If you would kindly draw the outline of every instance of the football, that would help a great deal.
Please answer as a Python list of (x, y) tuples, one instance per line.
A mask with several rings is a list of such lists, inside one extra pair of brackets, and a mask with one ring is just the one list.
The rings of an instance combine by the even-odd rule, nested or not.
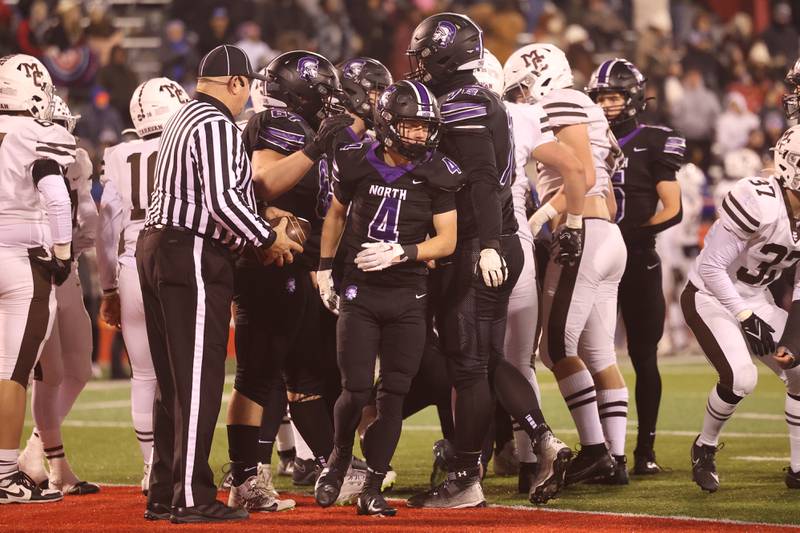
[(286, 230), (287, 236), (294, 241), (301, 245), (303, 245), (310, 234), (311, 229), (311, 225), (309, 221), (303, 218), (294, 216), (284, 216), (278, 217), (268, 220), (269, 224), (274, 228), (280, 224), (284, 218), (288, 219)]

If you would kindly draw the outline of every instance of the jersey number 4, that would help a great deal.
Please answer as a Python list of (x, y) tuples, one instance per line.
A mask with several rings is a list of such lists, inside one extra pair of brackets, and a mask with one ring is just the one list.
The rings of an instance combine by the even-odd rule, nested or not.
[[(755, 273), (752, 275), (746, 267), (740, 267), (736, 274), (738, 280), (751, 285), (767, 285), (776, 279), (782, 268), (787, 268), (794, 262), (800, 259), (800, 252), (796, 251), (789, 252), (787, 248), (781, 245), (772, 243), (767, 243), (759, 250), (762, 255), (775, 255), (770, 261), (762, 261), (758, 266)], [(783, 267), (779, 265), (785, 260), (791, 263)]]
[(142, 220), (146, 217), (146, 209), (154, 187), (155, 168), (157, 156), (157, 152), (153, 152), (146, 158), (146, 172), (147, 180), (146, 197), (142, 198), (141, 183), (141, 153), (134, 153), (129, 155), (126, 161), (130, 164), (131, 180), (131, 201), (132, 207), (130, 217), (132, 222)]
[(397, 243), (399, 235), (397, 230), (401, 200), (397, 198), (383, 198), (380, 205), (369, 226), (368, 231), (368, 236), (372, 239), (379, 241)]

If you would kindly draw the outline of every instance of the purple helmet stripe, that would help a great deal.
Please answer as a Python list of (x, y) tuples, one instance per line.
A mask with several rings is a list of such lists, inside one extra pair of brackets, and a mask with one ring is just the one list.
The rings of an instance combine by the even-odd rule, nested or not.
[(611, 66), (617, 61), (614, 60), (606, 60), (601, 66), (598, 75), (598, 84), (603, 85), (607, 83), (607, 77), (610, 71)]

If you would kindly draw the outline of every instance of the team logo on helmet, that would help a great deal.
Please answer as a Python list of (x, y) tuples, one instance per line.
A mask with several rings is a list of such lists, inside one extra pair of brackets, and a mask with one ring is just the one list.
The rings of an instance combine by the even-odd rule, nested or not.
[(391, 95), (397, 90), (397, 86), (391, 85), (381, 94), (379, 102), (379, 107), (386, 107), (389, 103), (389, 99)]
[(317, 77), (319, 72), (319, 60), (314, 57), (307, 56), (302, 58), (298, 61), (297, 70), (301, 78), (310, 81)]
[(17, 68), (17, 70), (24, 71), (27, 78), (32, 78), (34, 86), (39, 88), (43, 88), (44, 84), (43, 80), (44, 74), (40, 69), (38, 64), (34, 63), (20, 63)]
[(521, 55), (521, 58), (524, 62), (526, 67), (532, 68), (533, 72), (538, 75), (548, 66), (544, 62), (545, 56), (539, 54), (538, 50), (534, 49), (529, 53)]
[(453, 23), (445, 20), (438, 23), (432, 35), (432, 40), (439, 48), (445, 48), (449, 46), (453, 43), (457, 29)]
[(190, 101), (184, 89), (176, 83), (172, 82), (170, 83), (161, 85), (159, 88), (159, 91), (165, 91), (171, 96), (169, 97), (175, 98), (182, 104), (186, 103)]
[(365, 61), (358, 60), (354, 60), (349, 62), (344, 66), (343, 71), (343, 77), (351, 80), (356, 79), (360, 76), (365, 65)]

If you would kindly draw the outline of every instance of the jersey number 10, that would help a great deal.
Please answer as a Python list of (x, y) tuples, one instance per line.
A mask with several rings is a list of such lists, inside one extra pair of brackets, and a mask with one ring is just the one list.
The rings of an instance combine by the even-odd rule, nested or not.
[(136, 221), (143, 220), (146, 215), (146, 209), (154, 187), (155, 170), (157, 155), (155, 151), (146, 158), (146, 168), (147, 184), (146, 197), (142, 198), (140, 182), (141, 178), (141, 153), (134, 153), (129, 155), (126, 161), (131, 165), (131, 201), (132, 207), (130, 217), (131, 221)]

